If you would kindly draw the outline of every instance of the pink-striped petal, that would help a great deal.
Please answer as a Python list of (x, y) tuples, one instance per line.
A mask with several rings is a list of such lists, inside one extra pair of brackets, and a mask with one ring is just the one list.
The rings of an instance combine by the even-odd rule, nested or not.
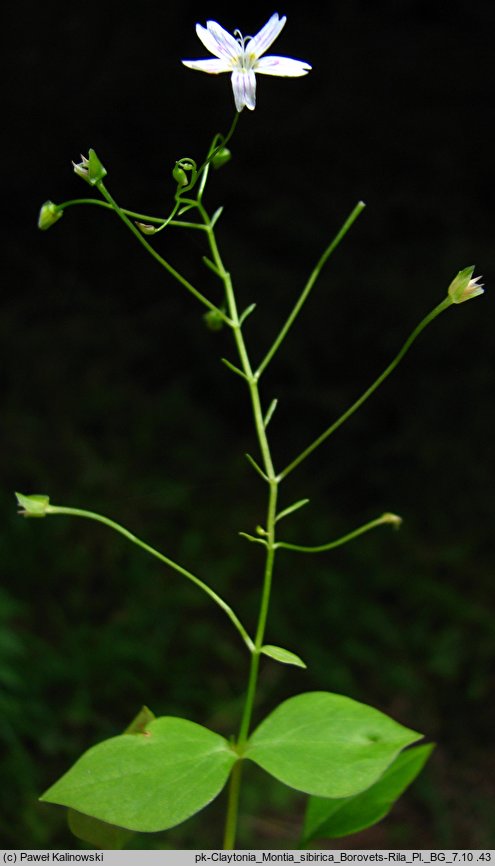
[(285, 77), (299, 77), (304, 75), (312, 69), (308, 63), (290, 58), (274, 56), (266, 56), (257, 61), (255, 68), (256, 73)]
[(235, 69), (232, 75), (232, 84), (237, 112), (241, 112), (245, 106), (250, 110), (254, 110), (256, 102), (256, 80), (254, 71), (240, 70)]
[(206, 29), (199, 24), (196, 25), (197, 35), (208, 51), (218, 58), (230, 61), (235, 61), (239, 54), (240, 47), (234, 37), (230, 34), (215, 21), (207, 21)]
[(187, 67), (194, 70), (201, 71), (212, 74), (217, 74), (231, 71), (231, 64), (224, 60), (220, 59), (202, 59), (198, 60), (183, 60), (182, 63)]
[(286, 22), (286, 17), (279, 18), (276, 12), (256, 35), (251, 39), (246, 47), (249, 53), (254, 55), (258, 58), (267, 50), (277, 37), (283, 28)]

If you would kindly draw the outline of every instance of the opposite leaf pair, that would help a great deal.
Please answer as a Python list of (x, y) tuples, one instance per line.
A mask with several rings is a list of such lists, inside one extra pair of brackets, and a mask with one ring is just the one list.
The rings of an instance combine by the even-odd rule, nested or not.
[[(209, 804), (221, 792), (238, 760), (249, 759), (282, 783), (311, 796), (303, 834), (304, 841), (332, 832), (332, 822), (345, 827), (348, 833), (379, 820), (421, 769), (433, 747), (425, 746), (400, 754), (405, 748), (420, 739), (422, 735), (404, 727), (377, 710), (346, 697), (326, 692), (310, 692), (287, 699), (259, 725), (242, 750), (218, 734), (188, 720), (172, 717), (155, 718), (145, 709), (126, 733), (103, 742), (87, 751), (66, 774), (43, 795), (42, 800), (66, 806), (98, 821), (136, 832), (156, 832), (175, 827)], [(102, 828), (72, 815), (72, 827), (91, 842)]]

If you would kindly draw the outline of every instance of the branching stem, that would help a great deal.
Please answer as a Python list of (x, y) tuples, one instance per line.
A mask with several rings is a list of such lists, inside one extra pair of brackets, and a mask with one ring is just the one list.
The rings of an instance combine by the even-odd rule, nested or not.
[(258, 378), (268, 365), (279, 348), (294, 323), (311, 291), (325, 264), (328, 259), (340, 243), (364, 208), (365, 204), (360, 201), (355, 207), (337, 234), (328, 246), (318, 261), (302, 291), (295, 305), (278, 335), (257, 369)]
[(451, 298), (447, 297), (426, 316), (412, 332), (394, 359), (374, 382), (351, 406), (345, 413), (341, 416), (289, 464), (279, 475), (280, 480), (284, 479), (347, 420), (351, 417), (376, 390), (395, 369), (413, 343), (421, 333), (438, 315), (452, 304)]
[(90, 511), (74, 508), (49, 505), (46, 509), (46, 514), (52, 514), (67, 515), (85, 518), (104, 524), (122, 535), (130, 541), (161, 561), (192, 582), (206, 593), (227, 615), (243, 639), (251, 653), (254, 651), (254, 645), (246, 630), (230, 606), (209, 586), (198, 577), (146, 543), (119, 524), (107, 517)]

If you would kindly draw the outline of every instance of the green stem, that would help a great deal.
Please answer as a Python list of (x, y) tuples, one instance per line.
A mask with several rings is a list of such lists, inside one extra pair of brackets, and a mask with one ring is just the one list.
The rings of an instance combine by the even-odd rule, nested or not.
[(286, 467), (279, 475), (279, 480), (284, 479), (347, 420), (351, 417), (395, 369), (411, 346), (427, 325), (433, 321), (438, 315), (452, 304), (451, 298), (447, 297), (428, 314), (413, 331), (394, 359), (374, 382), (354, 404)]
[(223, 846), (223, 850), (230, 850), (234, 849), (236, 835), (239, 806), (240, 791), (242, 775), (243, 763), (240, 759), (234, 766), (231, 773), (229, 782), (227, 811), (225, 824)]
[[(253, 373), (243, 335), (230, 274), (225, 268), (219, 252), (212, 223), (202, 204), (198, 201), (198, 207), (207, 229), (211, 255), (219, 276), (224, 285), (226, 301), (241, 368), (249, 388), (253, 417), (265, 475), (269, 488), (265, 536), (266, 556), (259, 613), (256, 631), (255, 644), (251, 657), (247, 688), (237, 742), (237, 749), (241, 756), (247, 742), (255, 701), (261, 648), (263, 644), (268, 615), (275, 557), (275, 528), (279, 480), (276, 476), (266, 431), (258, 384), (259, 375)], [(240, 761), (236, 766), (234, 778), (229, 788), (224, 844), (227, 849), (234, 848), (235, 842), (239, 799), (240, 795), (242, 769)]]
[(330, 256), (338, 246), (366, 205), (361, 200), (355, 207), (335, 237), (328, 246), (320, 258), (312, 272), (298, 300), (274, 342), (258, 367), (257, 374), (259, 377), (270, 362), (288, 333), (313, 287), (323, 267)]
[[(241, 758), (247, 743), (254, 706), (259, 670), (260, 654), (263, 644), (269, 608), (276, 545), (275, 540), (275, 520), (277, 501), (278, 483), (275, 479), (270, 484), (270, 490), (267, 519), (267, 550), (260, 608), (255, 640), (255, 647), (251, 655), (248, 682), (239, 732), (237, 740), (237, 749)], [(230, 850), (235, 847), (235, 843), (242, 774), (242, 761), (238, 761), (234, 768), (229, 788), (224, 840), (224, 850)]]
[(245, 746), (248, 738), (255, 698), (258, 674), (260, 650), (263, 645), (268, 615), (276, 547), (275, 538), (275, 520), (278, 492), (278, 484), (275, 480), (270, 485), (267, 519), (266, 556), (261, 600), (255, 639), (255, 648), (251, 657), (251, 664), (244, 708), (238, 738), (238, 746), (241, 752)]
[(98, 189), (104, 197), (142, 245), (158, 263), (162, 265), (169, 273), (206, 307), (220, 316), (223, 321), (230, 325), (231, 323), (229, 319), (223, 311), (212, 303), (162, 257), (156, 251), (141, 233), (116, 202), (106, 188), (101, 180), (96, 185)]
[(205, 161), (198, 171), (198, 176), (202, 174), (197, 197), (198, 202), (201, 201), (204, 191), (210, 166), (214, 157), (221, 149), (225, 147), (233, 135), (240, 117), (240, 113), (236, 111), (234, 119), (228, 132), (225, 137), (220, 134), (217, 134), (214, 139), (207, 157)]
[(235, 613), (230, 607), (218, 594), (199, 578), (134, 535), (118, 523), (106, 517), (90, 511), (74, 508), (49, 505), (46, 508), (46, 514), (61, 514), (75, 516), (93, 520), (108, 526), (176, 571), (202, 589), (227, 615), (243, 639), (251, 653), (254, 651), (254, 644)]
[[(64, 210), (68, 207), (76, 205), (95, 205), (110, 210), (114, 211), (115, 209), (113, 205), (105, 201), (101, 201), (95, 198), (80, 198), (66, 201), (57, 206), (59, 209)], [(146, 223), (154, 223), (162, 225), (168, 220), (162, 217), (153, 217), (149, 215), (136, 212), (124, 208), (120, 208), (121, 212), (127, 216)], [(202, 223), (187, 222), (179, 220), (170, 220), (167, 225), (178, 227), (198, 229), (205, 231), (205, 227)]]
[(329, 543), (317, 546), (303, 546), (280, 541), (276, 543), (275, 547), (287, 549), (293, 551), (307, 553), (314, 553), (327, 551), (342, 545), (379, 526), (386, 524), (392, 524), (397, 528), (400, 524), (401, 520), (398, 516), (391, 514), (384, 514), (384, 515), (361, 526), (347, 534)]

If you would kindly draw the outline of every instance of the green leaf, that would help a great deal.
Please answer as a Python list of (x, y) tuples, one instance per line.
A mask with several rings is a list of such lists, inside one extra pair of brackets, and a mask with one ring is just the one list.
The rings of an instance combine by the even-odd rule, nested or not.
[(245, 456), (248, 461), (255, 470), (263, 479), (268, 481), (268, 477), (267, 476), (252, 457), (249, 453), (245, 453)]
[(220, 206), (214, 213), (211, 219), (210, 224), (210, 228), (213, 228), (220, 217), (223, 211), (223, 206)]
[[(112, 850), (121, 850), (133, 834), (132, 832), (69, 808), (67, 812), (67, 817), (69, 828), (76, 837), (97, 847)], [(123, 733), (128, 734), (142, 734), (148, 724), (156, 718), (152, 711), (144, 705)]]
[(256, 303), (253, 303), (247, 307), (242, 313), (239, 318), (239, 325), (243, 326), (242, 325), (244, 322), (251, 314), (256, 308)]
[(312, 796), (308, 802), (302, 836), (302, 844), (304, 845), (315, 839), (336, 838), (353, 834), (376, 824), (387, 815), (395, 802), (414, 780), (423, 768), (433, 749), (434, 745), (422, 745), (408, 749), (400, 754), (377, 782), (365, 791), (352, 797), (335, 799), (325, 799)]
[(269, 406), (265, 416), (263, 420), (263, 424), (265, 429), (266, 430), (275, 411), (277, 407), (278, 403), (278, 399), (274, 398), (271, 402)]
[(291, 698), (281, 704), (263, 721), (252, 735), (244, 755), (280, 781), (297, 790), (321, 797), (349, 797), (369, 788), (382, 774), (404, 748), (422, 737), (419, 733), (405, 728), (378, 710), (343, 696), (326, 692), (309, 692)]
[(132, 831), (107, 823), (83, 814), (70, 808), (67, 813), (67, 818), (70, 831), (79, 839), (96, 847), (108, 850), (121, 850), (133, 835)]
[(219, 276), (219, 270), (217, 266), (206, 256), (202, 256), (202, 260), (205, 265), (217, 275), (215, 276)]
[(178, 212), (178, 216), (181, 216), (186, 213), (194, 207), (194, 205), (192, 204), (187, 204), (180, 208)]
[(311, 501), (307, 497), (294, 503), (276, 515), (275, 522), (277, 522), (297, 510), (303, 507)]
[(237, 755), (223, 737), (191, 721), (173, 717), (162, 717), (149, 722), (141, 734), (126, 734), (109, 739), (90, 749), (41, 797), (42, 801), (65, 806), (113, 825), (141, 832), (154, 832), (164, 830), (179, 824), (204, 807), (219, 794), (226, 782)]
[(259, 652), (283, 664), (288, 664), (303, 668), (307, 667), (303, 660), (298, 656), (292, 652), (280, 647), (272, 645), (264, 645)]
[(221, 362), (229, 369), (233, 372), (240, 376), (242, 378), (246, 380), (247, 378), (245, 373), (234, 365), (231, 362), (224, 358), (221, 358)]

